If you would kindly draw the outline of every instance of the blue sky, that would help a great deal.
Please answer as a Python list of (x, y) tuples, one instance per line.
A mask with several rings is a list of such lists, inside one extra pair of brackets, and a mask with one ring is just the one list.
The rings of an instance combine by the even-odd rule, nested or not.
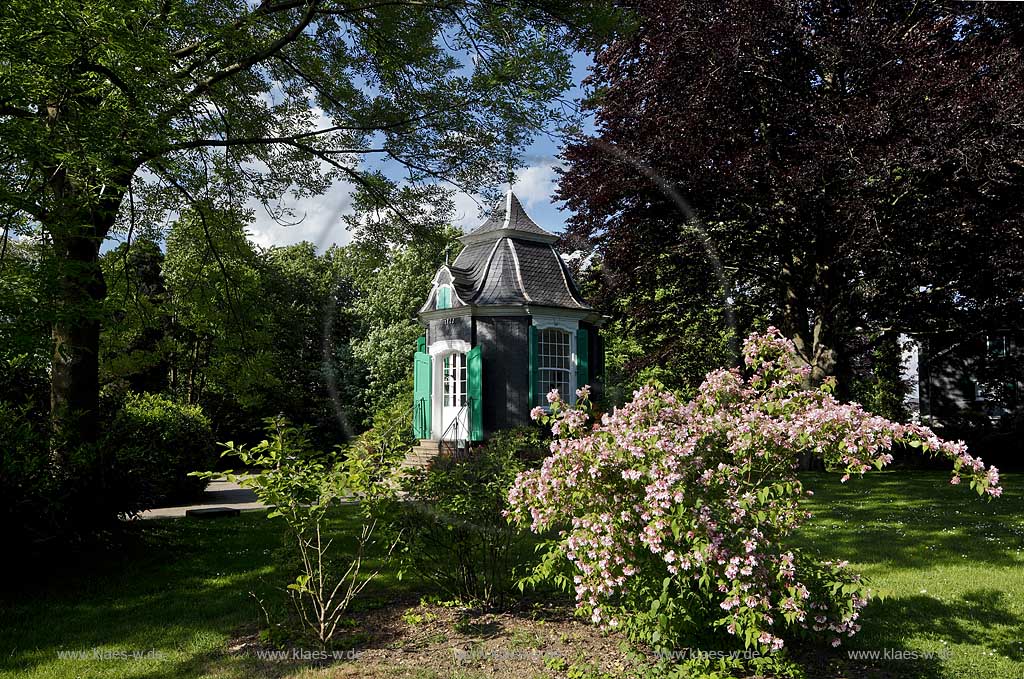
[[(293, 226), (280, 226), (258, 205), (253, 205), (256, 212), (255, 221), (250, 228), (252, 241), (264, 246), (293, 244), (305, 240), (313, 241), (322, 249), (334, 244), (346, 244), (352, 236), (344, 229), (339, 217), (350, 211), (350, 186), (341, 182), (323, 195), (292, 206), (298, 214), (304, 215), (303, 221)], [(561, 209), (562, 204), (551, 201), (557, 177), (555, 170), (562, 142), (547, 135), (538, 136), (524, 155), (525, 168), (519, 172), (513, 189), (532, 218), (545, 229), (555, 232), (563, 231), (568, 213)], [(468, 231), (481, 222), (479, 197), (458, 193), (455, 197), (456, 213), (456, 225)], [(588, 55), (579, 53), (574, 56), (573, 88), (566, 94), (566, 99), (577, 99), (582, 93), (578, 83), (586, 76), (591, 60)], [(585, 125), (585, 132), (592, 132), (592, 124), (588, 120)]]

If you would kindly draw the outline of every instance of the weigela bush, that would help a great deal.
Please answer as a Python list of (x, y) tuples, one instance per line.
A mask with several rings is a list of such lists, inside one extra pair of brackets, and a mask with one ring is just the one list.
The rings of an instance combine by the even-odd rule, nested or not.
[[(866, 584), (842, 562), (820, 562), (793, 546), (792, 533), (808, 515), (798, 503), (805, 491), (796, 474), (800, 456), (812, 452), (843, 473), (842, 479), (890, 464), (892, 445), (903, 444), (952, 461), (954, 485), (966, 478), (980, 495), (1000, 496), (998, 470), (969, 455), (963, 442), (942, 441), (926, 427), (892, 422), (833, 398), (834, 381), (815, 389), (803, 388), (806, 371), (800, 367), (793, 345), (772, 327), (765, 335), (750, 335), (744, 346), (745, 368), (710, 372), (693, 402), (682, 402), (674, 395), (648, 386), (635, 392), (632, 402), (591, 422), (587, 387), (579, 390), (577, 407), (569, 407), (555, 391), (548, 395), (550, 409), (534, 408), (533, 417), (551, 426), (555, 439), (541, 469), (520, 474), (509, 493), (512, 519), (538, 532), (559, 531), (536, 577), (561, 579), (574, 587), (578, 609), (599, 626), (621, 628), (662, 650), (674, 650), (711, 630), (734, 636), (747, 648), (770, 654), (795, 637), (819, 637), (836, 645), (859, 630), (858, 618), (871, 593)], [(569, 580), (557, 569), (564, 556), (572, 567)]]

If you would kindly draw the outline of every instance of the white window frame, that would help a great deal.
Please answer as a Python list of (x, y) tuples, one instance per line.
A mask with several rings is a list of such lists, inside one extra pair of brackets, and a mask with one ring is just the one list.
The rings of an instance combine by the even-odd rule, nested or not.
[[(440, 357), (442, 365), (441, 369), (442, 383), (441, 387), (442, 407), (451, 407), (460, 408), (468, 404), (468, 354), (461, 352), (450, 352)], [(449, 390), (448, 372), (451, 372), (453, 381)], [(447, 402), (451, 396), (452, 403)]]
[[(560, 394), (563, 400), (572, 405), (576, 404), (577, 376), (577, 331), (579, 327), (578, 319), (555, 316), (544, 316), (534, 315), (533, 324), (539, 333), (544, 330), (553, 329), (565, 331), (569, 337), (569, 385), (567, 394)], [(539, 402), (530, 406), (539, 405), (547, 409), (546, 393), (540, 387), (540, 338), (538, 334), (537, 360), (538, 364), (537, 371), (537, 386), (539, 393), (537, 397)]]
[(442, 434), (443, 384), (443, 359), (446, 355), (454, 353), (468, 354), (472, 347), (469, 342), (459, 339), (436, 340), (429, 345), (427, 351), (430, 355), (432, 360), (431, 411), (431, 440), (439, 440)]

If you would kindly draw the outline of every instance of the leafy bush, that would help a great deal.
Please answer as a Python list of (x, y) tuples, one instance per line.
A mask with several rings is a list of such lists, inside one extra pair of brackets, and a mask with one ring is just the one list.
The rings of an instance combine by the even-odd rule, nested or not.
[(55, 522), (58, 518), (55, 513), (58, 496), (56, 481), (50, 466), (47, 439), (30, 420), (27, 406), (15, 407), (4, 401), (0, 401), (0, 499), (0, 521), (9, 531), (6, 538), (10, 543), (21, 545), (49, 537), (56, 532)]
[(190, 500), (201, 493), (208, 481), (189, 475), (193, 471), (210, 469), (217, 457), (210, 422), (199, 407), (179, 404), (161, 395), (128, 392), (104, 438), (103, 447), (110, 460), (109, 464), (115, 484), (111, 484), (111, 491), (118, 495), (119, 511), (130, 514), (166, 502)]
[[(928, 428), (894, 423), (833, 399), (831, 381), (815, 391), (801, 388), (803, 375), (792, 344), (772, 328), (766, 335), (752, 335), (744, 346), (747, 375), (735, 369), (710, 372), (693, 402), (683, 403), (674, 394), (646, 387), (636, 391), (631, 402), (589, 427), (586, 387), (579, 392), (580, 407), (568, 408), (556, 392), (550, 393), (551, 415), (537, 408), (533, 415), (551, 426), (557, 438), (541, 469), (522, 473), (508, 496), (518, 522), (537, 531), (563, 528), (535, 575), (539, 578), (560, 578), (575, 589), (579, 611), (601, 626), (617, 627), (667, 653), (714, 632), (764, 655), (777, 651), (792, 637), (823, 638), (836, 645), (859, 630), (858, 615), (871, 594), (865, 582), (842, 563), (821, 562), (795, 547), (791, 535), (806, 516), (798, 501), (805, 492), (795, 473), (800, 454), (812, 450), (847, 478), (890, 463), (890, 446), (900, 442), (953, 462), (953, 484), (966, 477), (979, 494), (996, 497), (1001, 493), (998, 472), (967, 453), (965, 444), (939, 440)], [(566, 581), (564, 565), (572, 566)]]
[[(117, 497), (108, 491), (109, 471), (103, 467), (102, 445), (57, 443), (52, 436), (48, 421), (30, 404), (15, 406), (0, 400), (0, 519), (7, 528), (5, 538), (12, 552), (23, 558), (24, 565), (43, 555), (52, 547), (65, 547), (69, 544), (109, 537), (108, 530), (117, 521)], [(59, 445), (60, 456), (52, 454)]]
[[(261, 502), (274, 507), (267, 518), (283, 518), (288, 528), (288, 540), (294, 556), (288, 563), (299, 563), (299, 572), (286, 587), (295, 612), (293, 626), (325, 648), (330, 645), (351, 603), (378, 572), (363, 573), (365, 550), (376, 538), (377, 521), (364, 522), (353, 553), (341, 553), (335, 541), (326, 534), (325, 524), (328, 510), (343, 500), (367, 500), (367, 506), (373, 506), (381, 493), (390, 492), (386, 485), (368, 475), (364, 466), (348, 461), (338, 462), (336, 456), (313, 450), (309, 442), (309, 427), (293, 427), (282, 417), (267, 419), (268, 438), (251, 448), (228, 442), (223, 455), (234, 457), (259, 473), (247, 474), (224, 473), (226, 477), (254, 491)], [(218, 476), (218, 472), (195, 473), (200, 479)]]
[(532, 428), (501, 432), (462, 459), (438, 458), (429, 468), (410, 471), (402, 481), (406, 496), (396, 510), (397, 526), (401, 536), (401, 552), (407, 567), (454, 598), (503, 606), (514, 586), (516, 570), (527, 562), (522, 535), (506, 518), (508, 492), (517, 474), (538, 464), (545, 450), (539, 430)]

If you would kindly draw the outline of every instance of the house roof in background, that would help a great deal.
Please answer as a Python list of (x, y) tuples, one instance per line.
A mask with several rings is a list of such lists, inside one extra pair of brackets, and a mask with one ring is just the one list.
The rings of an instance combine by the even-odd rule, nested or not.
[[(567, 267), (553, 246), (559, 237), (544, 230), (531, 219), (516, 196), (510, 190), (504, 200), (483, 224), (462, 238), (465, 247), (452, 264), (441, 268), (448, 271), (458, 299), (462, 304), (476, 306), (533, 305), (581, 310), (591, 310), (577, 288)], [(420, 312), (431, 311), (434, 297), (433, 293)]]
[(559, 237), (545, 230), (535, 223), (526, 212), (517, 196), (510, 189), (499, 203), (492, 214), (485, 222), (469, 233), (459, 238), (465, 245), (486, 240), (490, 240), (499, 236), (508, 236), (528, 240), (535, 240), (540, 242), (555, 243)]

